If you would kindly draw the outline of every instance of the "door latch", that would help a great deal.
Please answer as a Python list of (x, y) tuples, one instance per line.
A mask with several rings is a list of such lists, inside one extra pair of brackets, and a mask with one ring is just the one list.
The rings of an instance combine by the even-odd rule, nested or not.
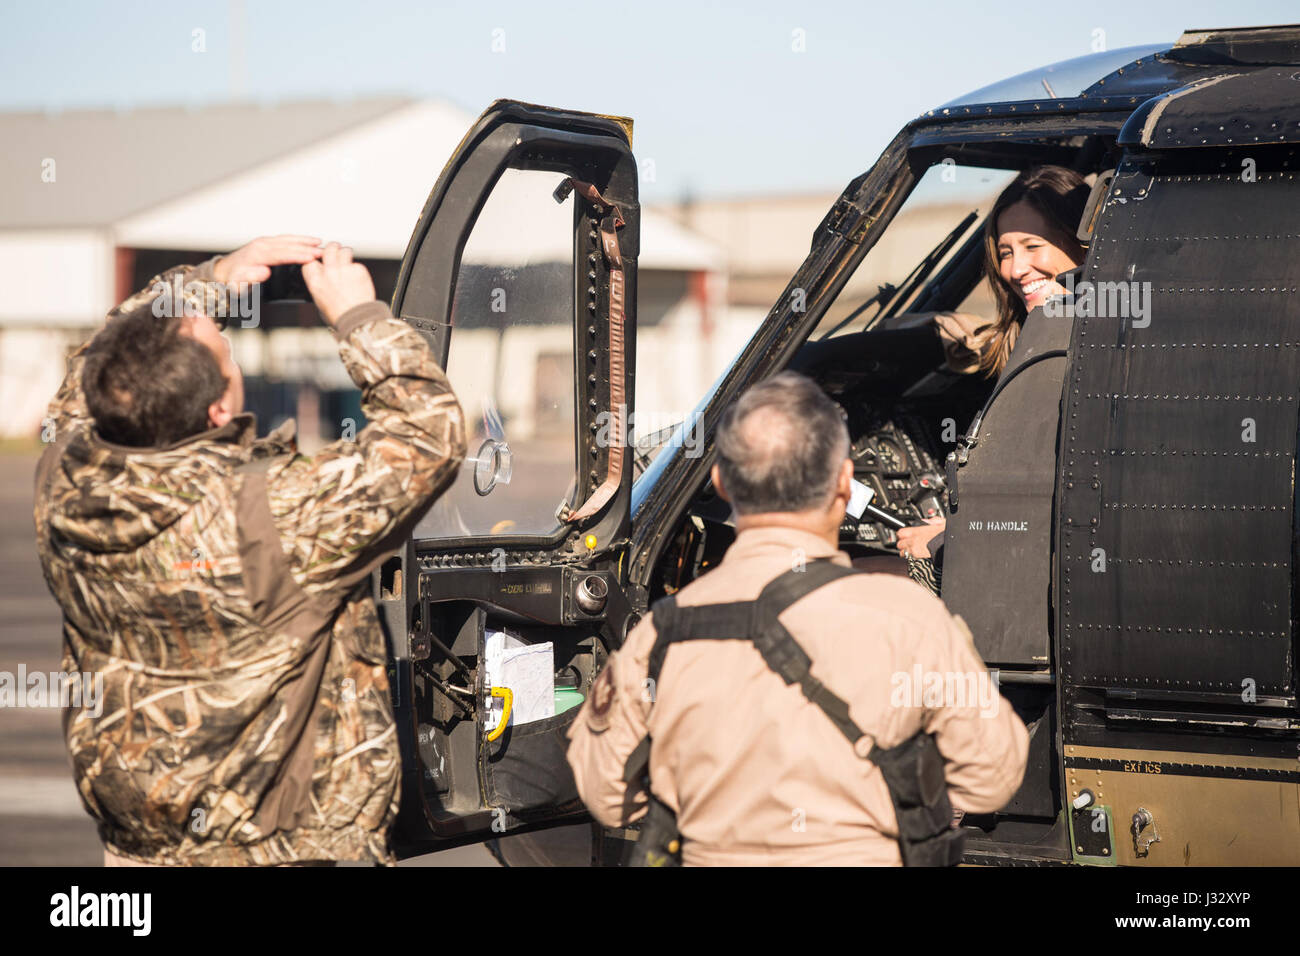
[(1140, 807), (1134, 814), (1132, 818), (1132, 832), (1136, 856), (1142, 859), (1148, 855), (1150, 845), (1160, 840), (1154, 816), (1149, 810)]

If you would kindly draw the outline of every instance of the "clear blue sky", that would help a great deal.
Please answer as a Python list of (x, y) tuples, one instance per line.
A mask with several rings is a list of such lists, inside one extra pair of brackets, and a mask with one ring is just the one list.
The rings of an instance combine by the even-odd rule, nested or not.
[[(1106, 49), (1174, 40), (1185, 29), (1300, 21), (1296, 0), (1173, 0), (997, 5), (949, 0), (719, 3), (702, 0), (608, 0), (602, 3), (460, 3), (320, 0), (312, 3), (161, 0), (102, 2), (5, 2), (0, 18), (0, 110), (62, 109), (349, 97), (394, 93), (443, 97), (475, 115), (498, 96), (635, 117), (637, 155), (654, 160), (654, 181), (643, 181), (643, 199), (655, 200), (838, 188), (872, 163), (897, 128), (920, 112), (1006, 76), (1091, 52), (1101, 30)], [(239, 148), (228, 135), (213, 148)], [(195, 30), (202, 30), (203, 52), (195, 52)]]

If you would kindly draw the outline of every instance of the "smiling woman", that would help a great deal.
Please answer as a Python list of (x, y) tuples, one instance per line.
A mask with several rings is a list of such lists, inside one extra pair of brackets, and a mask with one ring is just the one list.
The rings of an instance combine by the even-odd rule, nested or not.
[(997, 305), (998, 319), (980, 352), (979, 369), (996, 376), (1005, 366), (1028, 311), (1043, 304), (1050, 295), (1065, 292), (1054, 277), (1081, 264), (1085, 253), (1075, 235), (1091, 189), (1079, 174), (1065, 167), (1048, 165), (1031, 168), (1020, 174), (998, 197), (985, 227), (986, 266)]
[[(1091, 190), (1083, 176), (1063, 166), (1045, 165), (1024, 170), (1001, 192), (985, 223), (985, 268), (997, 307), (997, 318), (993, 326), (972, 324), (984, 320), (960, 312), (937, 315), (935, 322), (951, 358), (954, 350), (971, 352), (971, 365), (963, 371), (981, 371), (992, 378), (999, 375), (1007, 364), (1029, 311), (1042, 305), (1050, 296), (1066, 292), (1055, 277), (1080, 265), (1086, 253), (1075, 235)], [(929, 571), (917, 563), (932, 558), (947, 523), (941, 517), (898, 531), (898, 552), (909, 561), (909, 572), (929, 579)]]

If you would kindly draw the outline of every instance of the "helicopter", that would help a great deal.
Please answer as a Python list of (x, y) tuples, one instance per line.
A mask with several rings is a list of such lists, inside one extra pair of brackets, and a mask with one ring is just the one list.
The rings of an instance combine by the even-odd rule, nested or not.
[[(871, 488), (875, 510), (841, 528), (841, 547), (863, 566), (899, 566), (896, 529), (940, 514), (948, 519), (941, 597), (970, 627), (976, 647), (1030, 732), (1029, 761), (1020, 790), (1000, 812), (963, 818), (969, 864), (1300, 865), (1300, 715), (1296, 693), (1300, 304), (1300, 26), (1186, 31), (1176, 42), (1097, 53), (1008, 79), (918, 116), (843, 190), (813, 233), (808, 254), (748, 342), (682, 423), (650, 444), (630, 442), (625, 417), (634, 412), (640, 212), (631, 120), (500, 100), (485, 110), (445, 166), (414, 229), (392, 299), (393, 313), (427, 335), (476, 429), (463, 473), (374, 580), (391, 647), (390, 682), (405, 766), (394, 845), (400, 857), (588, 821), (565, 759), (567, 730), (603, 663), (655, 600), (709, 571), (735, 536), (728, 510), (708, 481), (720, 414), (747, 386), (790, 367), (812, 376), (847, 411), (856, 479)], [(1077, 237), (1086, 250), (1070, 317), (1050, 323), (1034, 357), (1000, 381), (947, 369), (932, 329), (917, 329), (908, 316), (979, 306), (984, 287), (983, 226), (991, 200), (1017, 172), (1046, 163), (1072, 168), (1092, 185)], [(563, 386), (530, 411), (510, 397), (512, 350), (538, 350), (544, 338)], [(909, 215), (928, 209), (934, 244), (905, 276), (893, 265)], [(596, 832), (591, 862), (616, 865), (636, 829)]]

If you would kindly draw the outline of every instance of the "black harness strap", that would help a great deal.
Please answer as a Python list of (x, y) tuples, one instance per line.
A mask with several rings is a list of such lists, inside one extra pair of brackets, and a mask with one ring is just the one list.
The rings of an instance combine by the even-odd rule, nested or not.
[(657, 602), (652, 608), (657, 636), (649, 657), (648, 677), (657, 684), (667, 651), (671, 644), (687, 640), (746, 640), (750, 639), (755, 603), (751, 601), (686, 607), (677, 606), (674, 596), (669, 596)]
[[(688, 640), (754, 640), (758, 625), (772, 621), (797, 601), (830, 582), (859, 572), (820, 558), (802, 569), (788, 571), (766, 585), (756, 600), (684, 607), (678, 606), (674, 596), (668, 596), (655, 603), (652, 608), (657, 634), (650, 656), (648, 676), (657, 682), (668, 647), (675, 643)], [(770, 666), (789, 683), (801, 682), (811, 666), (811, 661), (784, 627), (778, 625), (779, 633), (759, 649)]]
[(865, 735), (850, 717), (848, 704), (836, 695), (811, 673), (811, 659), (786, 628), (779, 621), (780, 614), (803, 597), (826, 584), (856, 572), (852, 569), (828, 562), (819, 562), (800, 572), (787, 572), (766, 586), (755, 603), (756, 628), (751, 631), (753, 643), (769, 666), (788, 684), (798, 683), (806, 699), (820, 708), (853, 745)]
[[(825, 559), (817, 559), (801, 569), (787, 571), (765, 586), (756, 600), (681, 607), (671, 595), (655, 603), (652, 609), (657, 637), (649, 655), (647, 674), (656, 697), (659, 678), (668, 649), (675, 643), (691, 640), (751, 640), (769, 666), (788, 684), (799, 684), (805, 698), (823, 710), (852, 744), (864, 735), (850, 717), (848, 705), (811, 674), (811, 660), (777, 617), (799, 600), (828, 583), (858, 572)], [(625, 762), (623, 781), (632, 782), (646, 771), (650, 749), (650, 738), (644, 736)]]

